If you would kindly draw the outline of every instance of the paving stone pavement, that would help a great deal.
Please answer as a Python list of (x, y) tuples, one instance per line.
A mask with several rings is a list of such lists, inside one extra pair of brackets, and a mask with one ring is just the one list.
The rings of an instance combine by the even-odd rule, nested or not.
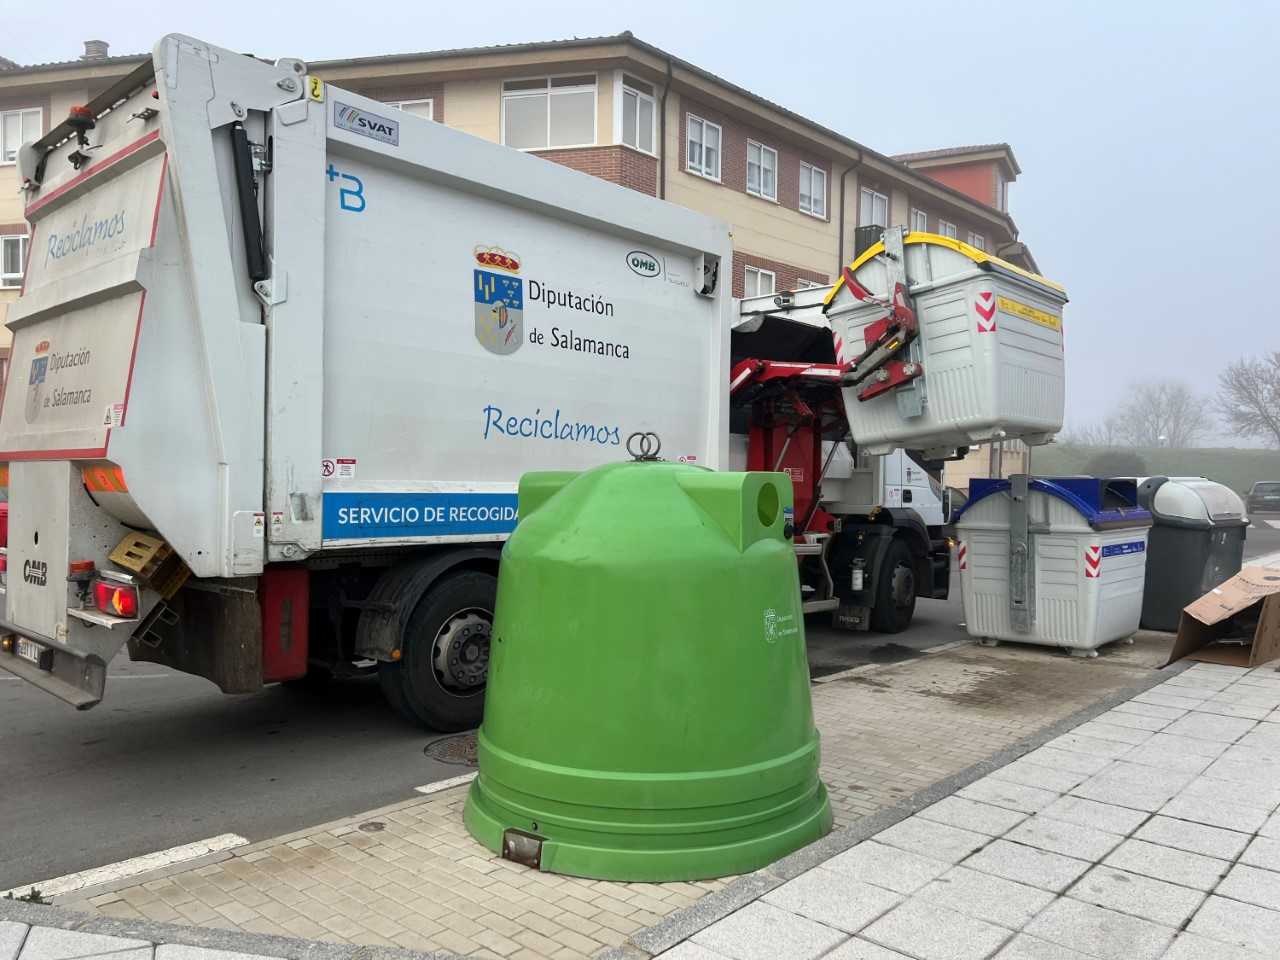
[[(469, 957), (570, 960), (622, 946), (637, 933), (725, 888), (730, 878), (699, 883), (623, 884), (542, 874), (496, 858), (467, 835), (460, 818), (466, 787), (459, 787), (226, 853), (217, 861), (59, 900), (59, 905), (117, 918), (140, 919), (380, 947), (449, 951)], [(822, 771), (840, 827), (892, 807), (922, 790), (1149, 676), (1167, 654), (1167, 636), (1140, 637), (1136, 645), (1112, 647), (1088, 662), (1036, 648), (963, 646), (931, 656), (825, 678), (813, 686), (815, 720), (822, 734)], [(899, 846), (886, 845), (903, 864), (914, 850), (925, 863), (945, 843), (946, 869), (970, 856), (997, 857), (989, 843), (1055, 803), (1063, 805), (1058, 821), (1114, 830), (1090, 818), (1090, 800), (1062, 796), (1080, 785), (1125, 783), (1110, 770), (1113, 761), (1183, 717), (1187, 709), (1145, 701), (1105, 729), (1122, 740), (1080, 736), (1044, 749), (1041, 763), (1016, 763), (992, 786), (962, 792), (895, 834)], [(1076, 880), (1087, 866), (1050, 850), (1003, 840), (1006, 869), (987, 872), (1053, 893)], [(1210, 764), (1224, 762), (1232, 742), (1219, 740), (1232, 728), (1213, 723), (1195, 731), (1206, 769), (1184, 773), (1189, 781), (1210, 780)], [(1173, 699), (1198, 704), (1221, 699), (1224, 688), (1179, 687)], [(829, 867), (876, 885), (877, 868), (836, 860)], [(945, 906), (978, 945), (992, 935), (986, 926), (973, 927), (960, 907)], [(926, 870), (899, 894), (910, 893), (941, 875)], [(1045, 845), (1059, 844), (1037, 821), (1029, 826)], [(855, 909), (841, 923), (852, 926), (863, 918)], [(897, 940), (911, 925), (894, 920)], [(1253, 855), (1264, 862), (1272, 852), (1260, 846)], [(935, 887), (934, 902), (951, 902)]]
[[(1095, 718), (774, 889), (659, 955), (659, 960), (1061, 960), (1275, 960), (1280, 954), (1280, 675), (1274, 665), (1251, 670), (1198, 663), (1184, 672)], [(1243, 706), (1258, 708), (1249, 715), (1221, 711)]]

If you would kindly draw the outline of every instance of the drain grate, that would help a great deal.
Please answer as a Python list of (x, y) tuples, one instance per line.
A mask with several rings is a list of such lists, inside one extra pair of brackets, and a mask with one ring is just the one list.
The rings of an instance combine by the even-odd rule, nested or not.
[(475, 732), (442, 737), (432, 741), (424, 748), (424, 754), (428, 757), (443, 763), (472, 767), (477, 767), (477, 740)]

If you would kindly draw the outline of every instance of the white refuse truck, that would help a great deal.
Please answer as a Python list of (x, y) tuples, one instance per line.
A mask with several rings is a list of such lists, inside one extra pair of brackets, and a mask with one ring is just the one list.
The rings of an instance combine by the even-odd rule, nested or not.
[[(632, 434), (657, 434), (662, 456), (719, 469), (730, 462), (730, 330), (745, 318), (729, 291), (730, 232), (713, 219), (325, 85), (295, 59), (268, 64), (175, 34), (158, 43), (152, 59), (18, 153), (32, 235), (25, 290), (9, 311), (13, 371), (0, 406), (0, 463), (8, 463), (10, 509), (0, 666), (82, 709), (101, 702), (108, 664), (126, 642), (130, 656), (208, 678), (226, 692), (246, 692), (322, 669), (341, 675), (375, 668), (389, 702), (406, 717), (443, 731), (467, 728), (481, 719), (500, 544), (515, 526), (518, 477), (534, 469), (578, 470), (626, 457)], [(939, 341), (934, 306), (917, 321), (899, 306), (918, 293), (952, 291), (967, 311), (975, 296), (1018, 293), (1015, 269), (948, 240), (956, 257), (913, 251), (908, 294), (881, 288), (877, 254), (850, 266), (865, 286), (833, 287), (815, 328), (832, 354), (832, 329), (848, 340), (866, 326), (866, 355), (810, 367), (801, 380), (841, 385), (846, 426), (807, 449), (828, 452), (851, 429), (856, 442), (866, 403), (877, 454), (901, 445), (929, 451), (1000, 436), (1053, 433), (1053, 395), (1061, 424), (1061, 335), (1018, 393), (988, 404), (1004, 364), (1026, 350), (1026, 319), (999, 306), (1000, 336), (956, 328)], [(824, 586), (805, 606), (859, 615), (875, 607), (888, 570), (896, 608), (909, 564), (893, 544), (913, 530), (912, 551), (930, 549), (923, 522), (867, 499), (866, 470), (849, 462), (844, 504), (870, 515), (834, 514), (848, 537), (811, 532), (837, 505), (810, 495), (794, 524), (799, 558)], [(888, 555), (864, 552), (865, 529), (892, 527)], [(956, 385), (984, 402), (956, 418), (947, 412)], [(792, 473), (797, 489), (837, 467), (820, 455), (807, 473)], [(930, 376), (937, 343), (952, 350), (951, 373)], [(860, 380), (884, 370), (892, 381), (868, 399)]]
[(724, 386), (732, 298), (720, 273), (732, 256), (727, 228), (708, 217), (327, 86), (292, 59), (272, 65), (175, 34), (160, 41), (151, 60), (21, 151), (20, 167), (32, 236), (25, 290), (9, 311), (13, 370), (0, 411), (0, 461), (9, 463), (8, 571), (0, 666), (82, 709), (102, 700), (107, 665), (127, 640), (130, 656), (207, 677), (228, 693), (303, 676), (309, 665), (376, 661), (388, 699), (405, 714), (437, 729), (468, 728), (480, 720), (499, 547), (516, 522), (516, 480), (529, 469), (581, 469), (625, 457), (632, 432), (657, 433), (665, 456), (720, 468), (728, 438)]

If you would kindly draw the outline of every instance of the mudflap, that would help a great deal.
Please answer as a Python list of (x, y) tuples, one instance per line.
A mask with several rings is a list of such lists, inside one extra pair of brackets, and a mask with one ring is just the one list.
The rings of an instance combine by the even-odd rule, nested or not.
[(231, 580), (190, 581), (169, 600), (157, 605), (128, 640), (129, 655), (132, 660), (163, 664), (179, 671), (205, 677), (229, 694), (254, 692), (263, 686), (262, 614), (258, 591), (258, 577)]

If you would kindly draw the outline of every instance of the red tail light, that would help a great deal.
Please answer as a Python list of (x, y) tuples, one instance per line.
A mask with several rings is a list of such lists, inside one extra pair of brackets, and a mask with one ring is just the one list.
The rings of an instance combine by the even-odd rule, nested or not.
[(139, 604), (138, 592), (136, 586), (124, 585), (103, 580), (97, 580), (93, 586), (95, 606), (102, 612), (114, 616), (125, 618), (134, 618), (138, 616)]

